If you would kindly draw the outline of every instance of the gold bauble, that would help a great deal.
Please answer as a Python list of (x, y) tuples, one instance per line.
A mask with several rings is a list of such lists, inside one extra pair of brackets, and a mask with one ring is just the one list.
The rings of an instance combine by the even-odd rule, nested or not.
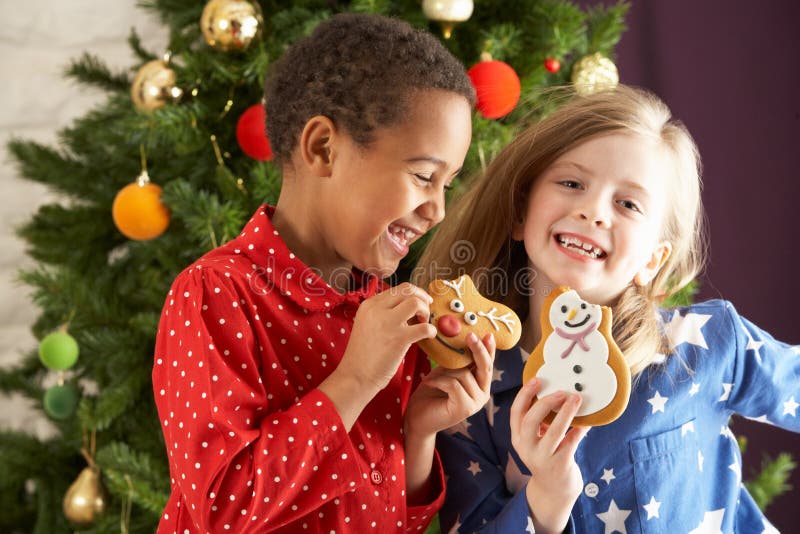
[(107, 501), (106, 494), (100, 479), (100, 474), (97, 468), (86, 467), (66, 492), (63, 502), (63, 511), (66, 518), (75, 525), (81, 527), (90, 527), (100, 515), (105, 512)]
[(469, 19), (473, 11), (474, 5), (472, 0), (423, 0), (422, 8), (425, 15), (430, 19), (438, 22), (442, 25), (444, 37), (449, 40), (454, 25), (459, 22), (463, 22)]
[(211, 46), (223, 51), (244, 50), (257, 38), (263, 24), (261, 10), (257, 3), (244, 0), (210, 0), (204, 7), (201, 17), (201, 29), (207, 43)]
[(618, 71), (616, 65), (608, 58), (599, 53), (584, 56), (575, 63), (572, 70), (571, 79), (577, 93), (584, 96), (605, 90), (612, 89), (618, 85), (619, 81)]
[(175, 85), (176, 75), (165, 60), (152, 60), (140, 67), (135, 76), (131, 86), (131, 97), (136, 107), (143, 111), (151, 111), (160, 107), (169, 102), (179, 99), (183, 91)]

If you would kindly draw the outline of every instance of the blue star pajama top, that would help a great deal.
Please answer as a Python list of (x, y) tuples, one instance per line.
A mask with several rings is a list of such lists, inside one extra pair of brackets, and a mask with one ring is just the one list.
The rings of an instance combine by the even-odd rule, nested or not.
[[(630, 402), (622, 416), (609, 425), (592, 428), (580, 444), (575, 457), (582, 473), (584, 488), (572, 510), (567, 531), (582, 533), (777, 533), (776, 529), (768, 522), (742, 484), (741, 454), (727, 422), (733, 413), (797, 432), (800, 428), (800, 347), (781, 343), (739, 315), (730, 303), (716, 300), (681, 308), (661, 311), (664, 329), (672, 352), (634, 378)], [(440, 514), (442, 532), (534, 532), (524, 489), (530, 473), (512, 448), (508, 412), (521, 386), (522, 369), (529, 354), (517, 348), (497, 352), (490, 399), (486, 406), (461, 424), (439, 434), (437, 443), (448, 478), (445, 504)]]

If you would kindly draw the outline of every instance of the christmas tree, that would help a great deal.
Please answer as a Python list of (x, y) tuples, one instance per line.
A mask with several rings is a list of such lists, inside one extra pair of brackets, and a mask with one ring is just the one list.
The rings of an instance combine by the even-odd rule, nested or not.
[[(42, 343), (14, 367), (0, 369), (0, 391), (21, 393), (35, 402), (57, 426), (57, 435), (44, 441), (20, 432), (0, 431), (0, 530), (7, 532), (68, 532), (76, 528), (89, 532), (153, 532), (169, 493), (169, 472), (150, 379), (155, 334), (163, 301), (173, 278), (196, 258), (237, 235), (249, 215), (262, 203), (275, 203), (280, 189), (280, 171), (271, 161), (261, 103), (265, 71), (291, 42), (310, 33), (317, 23), (338, 12), (353, 11), (392, 15), (441, 35), (448, 48), (468, 66), (479, 95), (479, 109), (474, 115), (473, 143), (466, 160), (464, 176), (481, 169), (525, 123), (547, 108), (541, 89), (574, 81), (592, 90), (591, 83), (615, 84), (616, 69), (610, 59), (624, 29), (625, 3), (584, 10), (571, 3), (557, 0), (481, 1), (420, 2), (416, 0), (323, 0), (287, 1), (210, 0), (206, 5), (191, 0), (146, 0), (141, 6), (156, 13), (169, 30), (169, 50), (146, 50), (133, 29), (128, 42), (140, 61), (127, 72), (112, 72), (99, 56), (88, 52), (68, 66), (67, 75), (78, 82), (105, 90), (108, 99), (61, 132), (57, 148), (16, 138), (8, 145), (22, 177), (45, 184), (63, 195), (64, 202), (45, 205), (19, 231), (37, 265), (21, 273), (42, 312), (32, 329)], [(58, 384), (45, 389), (55, 373)]]

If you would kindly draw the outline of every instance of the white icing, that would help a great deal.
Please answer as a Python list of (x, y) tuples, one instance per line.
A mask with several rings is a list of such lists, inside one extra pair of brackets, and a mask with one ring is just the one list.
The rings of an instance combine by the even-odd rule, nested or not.
[(498, 311), (496, 307), (492, 307), (488, 314), (487, 312), (479, 311), (477, 314), (488, 319), (496, 330), (500, 330), (497, 321), (502, 322), (513, 335), (513, 321), (511, 312), (508, 312), (501, 316), (497, 316)]
[[(582, 396), (582, 403), (577, 415), (582, 416), (598, 412), (607, 406), (614, 398), (617, 388), (617, 379), (612, 369), (608, 364), (608, 347), (606, 339), (597, 329), (602, 319), (602, 310), (600, 306), (587, 303), (581, 299), (573, 289), (556, 298), (549, 311), (550, 323), (554, 330), (546, 339), (543, 350), (544, 365), (536, 373), (541, 382), (541, 389), (537, 396), (541, 398), (556, 391), (577, 392)], [(571, 338), (563, 337), (556, 332), (556, 327), (566, 334)], [(578, 392), (575, 387), (576, 382), (581, 385), (582, 390)], [(582, 371), (577, 373), (573, 370), (577, 364)], [(595, 325), (588, 333), (583, 333), (590, 325)], [(588, 321), (584, 321), (588, 313), (590, 316)]]
[(461, 291), (465, 278), (464, 276), (463, 276), (453, 281), (442, 280), (442, 283), (448, 287), (449, 287), (455, 291), (459, 299), (464, 299)]
[(458, 313), (463, 312), (464, 308), (464, 305), (460, 300), (456, 299), (451, 300), (451, 301), (449, 306), (451, 310)]

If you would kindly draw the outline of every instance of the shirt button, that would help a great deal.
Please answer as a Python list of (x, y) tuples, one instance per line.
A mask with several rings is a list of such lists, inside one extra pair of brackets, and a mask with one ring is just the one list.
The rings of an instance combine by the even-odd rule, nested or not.
[(584, 491), (585, 495), (586, 495), (591, 498), (593, 498), (597, 496), (599, 492), (599, 487), (594, 483), (590, 483), (585, 486)]
[(381, 473), (377, 470), (373, 470), (371, 473), (370, 478), (373, 484), (381, 484), (383, 479)]

